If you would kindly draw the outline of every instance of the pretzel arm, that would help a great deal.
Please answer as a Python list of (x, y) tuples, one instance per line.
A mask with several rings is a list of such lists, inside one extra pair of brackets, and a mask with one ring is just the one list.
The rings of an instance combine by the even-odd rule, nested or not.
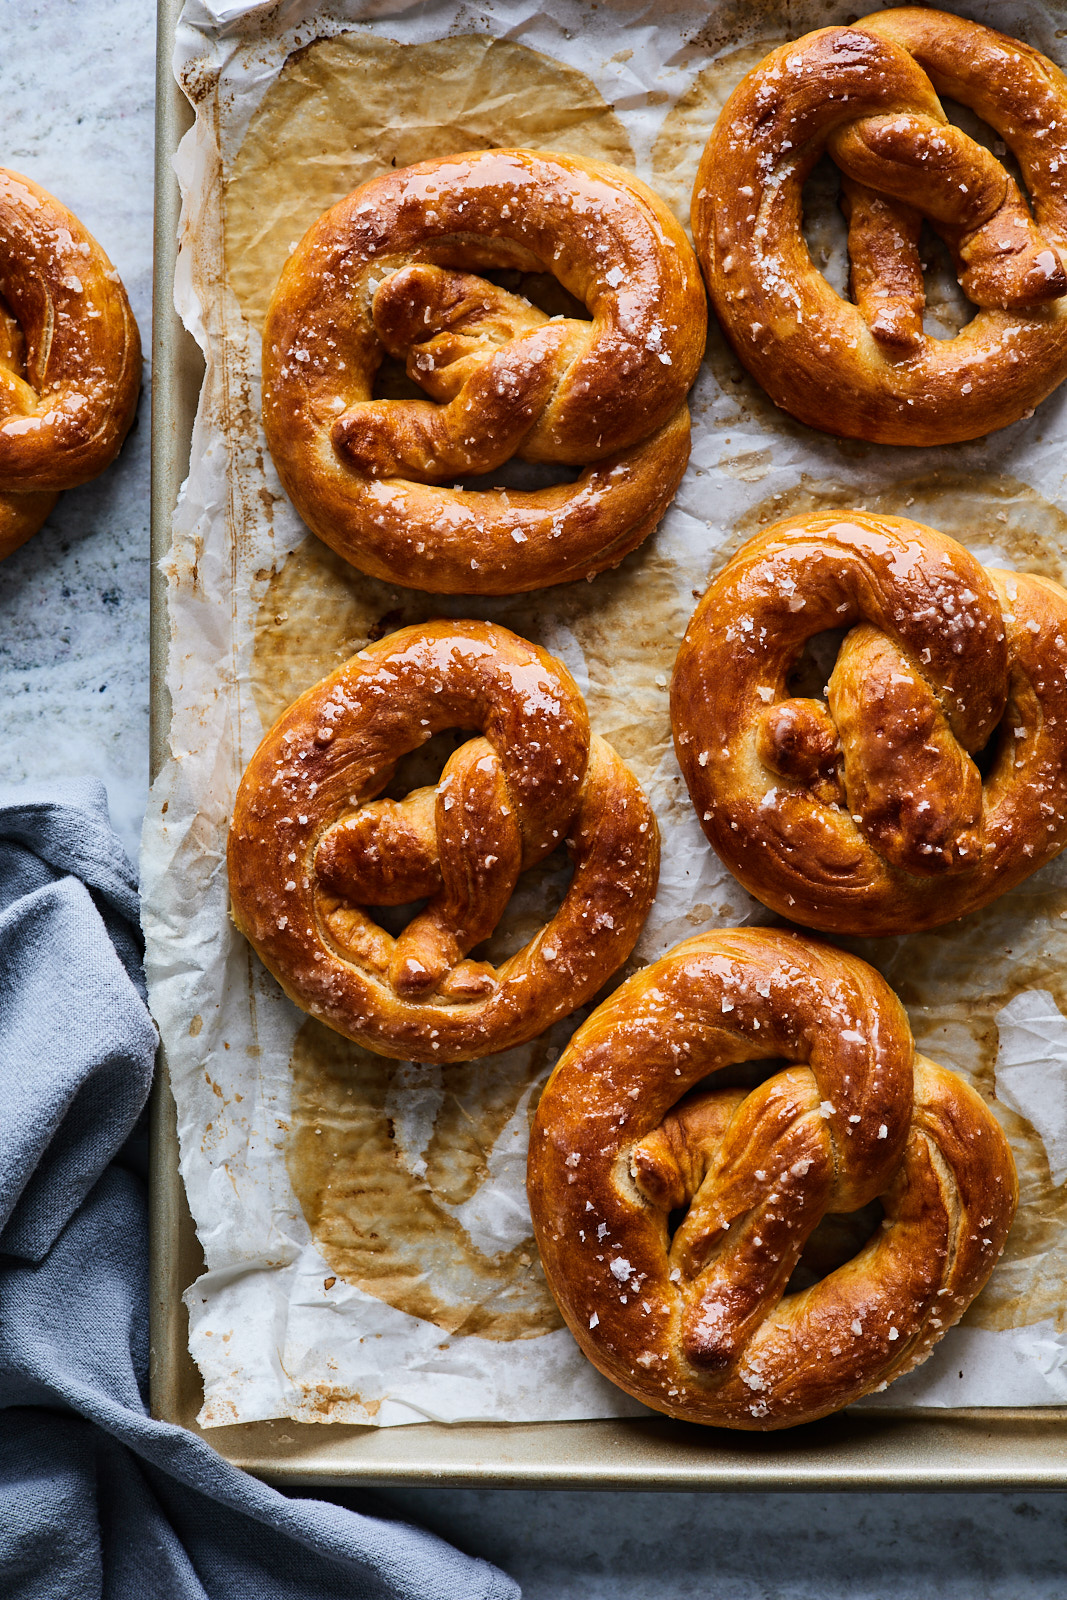
[(387, 800), (370, 803), (329, 829), (319, 843), (314, 862), (323, 889), (357, 905), (382, 906), (403, 905), (435, 894), (440, 888), (441, 874), (437, 856), (435, 817), (436, 788), (428, 786), (409, 794), (402, 802)]
[(402, 474), (424, 484), (494, 470), (517, 453), (558, 386), (570, 355), (576, 359), (588, 336), (588, 325), (569, 318), (551, 322), (536, 306), (477, 276), (417, 262), (388, 276), (373, 293), (372, 310), (375, 331), (390, 355), (405, 360), (408, 375), (440, 404), (412, 401), (363, 401), (349, 407), (333, 424), (333, 447), (357, 469), (380, 479)]
[(1032, 220), (1023, 197), (1013, 178), (1008, 177), (1005, 202), (991, 218), (973, 230), (956, 230), (944, 225), (940, 230), (956, 258), (962, 289), (975, 304), (1019, 311), (1040, 307), (1067, 294), (1067, 276), (1060, 251), (1053, 247)]
[(771, 773), (804, 784), (826, 805), (844, 804), (842, 756), (837, 727), (820, 701), (794, 698), (770, 706), (760, 719), (756, 739), (756, 754)]
[(918, 349), (923, 341), (923, 315), (926, 299), (918, 244), (922, 220), (922, 213), (900, 201), (885, 199), (858, 182), (845, 177), (842, 187), (842, 202), (849, 229), (850, 289), (854, 300), (874, 337), (884, 346), (906, 352)]
[(449, 270), (427, 263), (413, 263), (387, 276), (374, 292), (371, 309), (375, 333), (391, 356), (405, 362), (408, 376), (438, 402), (454, 400), (474, 370), (494, 351), (544, 326), (550, 318), (528, 301), (475, 274)]
[(26, 341), (19, 325), (0, 301), (0, 417), (27, 414), (36, 403), (37, 396), (26, 375)]
[[(442, 888), (399, 937), (389, 975), (398, 993), (408, 998), (429, 994), (471, 949), (493, 931), (513, 891), (522, 867), (522, 837), (519, 822), (509, 804), (508, 788), (497, 757), (486, 740), (472, 740), (455, 753), (447, 765), (436, 793), (435, 822)], [(496, 986), (488, 977), (470, 992), (484, 992)]]
[(513, 342), (474, 369), (454, 400), (442, 407), (427, 401), (369, 401), (350, 406), (335, 422), (330, 435), (335, 449), (349, 464), (376, 479), (403, 475), (417, 482), (436, 483), (458, 475), (486, 473), (503, 464), (518, 450), (556, 386), (558, 349), (567, 336), (552, 328)]
[(829, 1131), (819, 1114), (820, 1095), (811, 1073), (803, 1068), (781, 1073), (751, 1093), (732, 1121), (716, 1160), (672, 1242), (670, 1261), (690, 1288), (683, 1320), (683, 1347), (693, 1364), (710, 1371), (724, 1369), (781, 1297), (810, 1234), (826, 1210), (834, 1179), (835, 1164)]
[(935, 694), (899, 647), (873, 626), (856, 626), (845, 639), (828, 686), (828, 703), (842, 742), (848, 809), (874, 847), (892, 864), (918, 877), (971, 870), (982, 855), (982, 774), (953, 733)]
[(733, 1117), (747, 1097), (745, 1090), (715, 1090), (691, 1093), (676, 1105), (660, 1126), (635, 1145), (631, 1157), (631, 1174), (638, 1190), (652, 1206), (666, 1212), (689, 1206), (714, 1162)]
[(1017, 186), (994, 155), (954, 126), (917, 113), (898, 113), (861, 119), (829, 136), (830, 153), (851, 180), (917, 208), (945, 233), (962, 266), (961, 287), (976, 305), (1018, 309), (1057, 299), (1067, 292), (1067, 276), (1058, 255), (1032, 221)]

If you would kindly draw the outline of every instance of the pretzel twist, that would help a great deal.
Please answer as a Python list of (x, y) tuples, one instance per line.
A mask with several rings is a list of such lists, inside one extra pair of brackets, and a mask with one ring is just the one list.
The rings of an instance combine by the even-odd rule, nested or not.
[[(921, 1361), (982, 1288), (1002, 1250), (1016, 1204), (1015, 1164), (1000, 1128), (978, 1095), (953, 1074), (916, 1055), (906, 1016), (897, 998), (874, 970), (854, 957), (784, 932), (742, 929), (698, 935), (625, 982), (579, 1029), (542, 1094), (531, 1138), (527, 1185), (542, 1262), (565, 1319), (589, 1360), (632, 1396), (677, 1418), (745, 1429), (773, 1429), (815, 1419), (880, 1388)], [(853, 1212), (880, 1196), (886, 1216), (881, 1228), (853, 1259), (803, 1292), (785, 1292), (807, 1240), (825, 1213)], [(691, 1090), (702, 1078), (731, 1064), (780, 1057), (794, 1064), (752, 1089)], [(671, 1237), (669, 1216), (684, 1207), (688, 1213)]]
[[(228, 843), (233, 918), (293, 1000), (337, 1031), (388, 1057), (443, 1062), (468, 1059), (524, 1042), (588, 999), (629, 955), (652, 902), (658, 871), (658, 830), (640, 786), (608, 744), (590, 733), (584, 702), (567, 670), (557, 661), (498, 625), (443, 621), (401, 631), (368, 648), (299, 699), (278, 721), (255, 753), (239, 788)], [(468, 954), (493, 931), (520, 875), (565, 842), (574, 861), (574, 874), (559, 911), (527, 945), (497, 968)], [(483, 731), (452, 754), (436, 787), (415, 790), (402, 801), (378, 800), (400, 758), (440, 731), (458, 727)], [(425, 897), (429, 901), (395, 940), (366, 914), (365, 906), (404, 905)]]
[(139, 336), (122, 284), (103, 251), (75, 216), (31, 180), (0, 168), (0, 560), (9, 554), (41, 527), (61, 490), (81, 484), (101, 472), (117, 453), (134, 417), (142, 369)]
[[(715, 310), (738, 355), (777, 405), (815, 428), (889, 444), (938, 444), (973, 438), (1025, 416), (1067, 376), (1067, 79), (1048, 59), (1018, 41), (956, 16), (911, 6), (809, 34), (774, 51), (737, 88), (717, 122), (698, 171), (692, 210), (693, 232)], [(842, 171), (854, 305), (841, 299), (813, 264), (802, 234), (802, 189), (809, 172), (826, 149)], [(918, 237), (923, 217), (943, 237), (955, 260), (962, 289), (980, 310), (953, 340), (930, 338), (923, 332), (924, 289)], [(938, 94), (966, 104), (995, 129), (1017, 159), (1032, 199), (1034, 219), (1018, 186), (994, 155), (947, 121)]]
[[(1043, 577), (984, 568), (955, 540), (906, 519), (851, 512), (786, 518), (744, 545), (712, 583), (694, 614), (676, 663), (670, 696), (676, 752), (708, 841), (746, 888), (779, 914), (821, 930), (871, 935), (922, 931), (973, 911), (1021, 881), (1067, 845), (1067, 592)], [(807, 641), (819, 632), (848, 628), (822, 702), (790, 692), (789, 681)], [(985, 778), (973, 758), (984, 750)]]
[[(268, 311), (263, 347), (263, 418), (272, 456), (297, 510), (318, 536), (367, 574), (436, 592), (514, 593), (591, 575), (618, 562), (654, 528), (678, 486), (690, 452), (686, 395), (702, 357), (707, 312), (697, 264), (685, 235), (663, 203), (638, 180), (613, 167), (548, 153), (483, 150), (385, 173), (331, 209), (310, 229), (284, 270)], [(476, 274), (506, 268), (552, 273), (592, 313), (592, 322), (554, 317)], [(527, 461), (583, 466), (577, 482), (529, 491), (452, 487), (456, 477), (488, 473), (516, 455)], [(400, 359), (432, 400), (372, 400), (374, 377), (386, 352)]]

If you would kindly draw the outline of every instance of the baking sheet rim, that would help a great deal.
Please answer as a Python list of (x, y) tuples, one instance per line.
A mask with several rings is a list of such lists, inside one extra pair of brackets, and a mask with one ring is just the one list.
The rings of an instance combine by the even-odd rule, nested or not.
[[(201, 1430), (194, 1421), (202, 1399), (198, 1372), (189, 1354), (182, 1292), (198, 1273), (196, 1236), (180, 1176), (175, 1109), (161, 1045), (151, 1105), (150, 1202), (150, 1387), (152, 1415), (199, 1434), (232, 1463), (271, 1481), (305, 1485), (328, 1484), (747, 1490), (1061, 1489), (1067, 1486), (1067, 1407), (852, 1411), (786, 1433), (759, 1435), (707, 1430), (661, 1418), (526, 1424), (421, 1424), (385, 1429), (280, 1420)], [(173, 77), (171, 62), (181, 0), (158, 0), (152, 406), (150, 768), (153, 782), (166, 759), (170, 710), (165, 678), (169, 634), (165, 577), (160, 564), (170, 551), (172, 514), (186, 470), (202, 367), (199, 353), (177, 317), (173, 301), (180, 201), (172, 159), (193, 112)]]

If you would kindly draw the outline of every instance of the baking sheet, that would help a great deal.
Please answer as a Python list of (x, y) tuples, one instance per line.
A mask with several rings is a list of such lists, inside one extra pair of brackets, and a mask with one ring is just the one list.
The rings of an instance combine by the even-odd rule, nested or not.
[[(194, 458), (198, 463), (176, 525), (170, 592), (175, 757), (157, 785), (146, 850), (153, 987), (183, 1111), (183, 1166), (211, 1270), (189, 1297), (195, 1347), (206, 1376), (206, 1423), (263, 1415), (396, 1421), (423, 1415), (544, 1415), (545, 1393), (522, 1388), (534, 1371), (573, 1406), (548, 1415), (604, 1415), (629, 1404), (595, 1376), (583, 1391), (564, 1330), (507, 1341), (407, 1324), (404, 1310), (345, 1284), (303, 1234), (283, 1159), (293, 1126), (289, 1066), (299, 1056), (328, 1078), (331, 1040), (296, 1050), (304, 1019), (282, 1000), (226, 925), (222, 853), (229, 798), (266, 717), (387, 621), (386, 629), (441, 611), (496, 616), (556, 650), (587, 683), (594, 724), (629, 758), (658, 806), (667, 844), (664, 889), (637, 954), (647, 960), (699, 927), (766, 918), (712, 858), (692, 818), (669, 749), (665, 686), (695, 589), (749, 531), (799, 505), (862, 503), (926, 518), (1003, 561), (1060, 576), (1064, 501), (1048, 442), (1062, 436), (1062, 406), (1054, 399), (1034, 420), (981, 445), (940, 452), (890, 452), (823, 439), (780, 416), (714, 344), (697, 392), (697, 450), (679, 501), (654, 539), (612, 576), (519, 602), (450, 603), (376, 585), (346, 571), (301, 531), (271, 475), (256, 428), (255, 334), (230, 286), (220, 281), (222, 191), (212, 164), (212, 129), (219, 128), (226, 171), (241, 176), (241, 145), (278, 64), (315, 31), (290, 7), (288, 37), (241, 45), (240, 20), (192, 9), (251, 80), (244, 98), (200, 69), (188, 78), (203, 107), (200, 182), (187, 212), (181, 303), (189, 323), (214, 339)], [(905, 1383), (925, 1402), (1039, 1403), (1060, 1398), (1057, 1286), (1058, 1195), (1040, 1137), (1053, 1140), (1061, 1074), (1048, 1072), (1049, 1031), (1062, 1064), (1058, 944), (1062, 876), (1054, 866), (1020, 890), (1000, 922), (867, 949), (906, 998), (921, 1048), (992, 1089), (998, 1046), (1015, 1095), (1002, 1117), (1028, 1162), (1023, 1177), (1035, 1221), (1008, 1264), (1004, 1293), (941, 1346), (943, 1373), (930, 1396), (930, 1366)], [(570, 58), (566, 92), (583, 67), (600, 99), (583, 88), (573, 126), (585, 138), (630, 139), (637, 168), (671, 198), (681, 193), (731, 75), (756, 56), (725, 9), (655, 28), (639, 10), (625, 10), (627, 50), (598, 13), (563, 5), (523, 31), (522, 46)], [(493, 1063), (466, 1088), (415, 1075), (366, 1059), (342, 1067), (361, 1076), (360, 1105), (403, 1126), (399, 1154), (416, 1186), (434, 1170), (432, 1124), (485, 1112), (488, 1077), (496, 1075), (496, 1109), (467, 1150), (498, 1166), (464, 1196), (453, 1167), (429, 1180), (430, 1209), (458, 1223), (487, 1262), (509, 1241), (521, 1274), (524, 1241), (477, 1234), (502, 1208), (521, 1227), (520, 1101), (550, 1062)], [(502, 7), (489, 19), (426, 9), (381, 21), (373, 37), (432, 44), (434, 32), (518, 31), (520, 12)], [(366, 1344), (396, 1343), (396, 1328), (413, 1337), (414, 1377), (380, 1397), (382, 1367)], [(446, 131), (464, 130), (486, 98), (465, 89)], [(782, 13), (749, 7), (750, 31), (775, 40)], [(465, 142), (527, 142), (521, 131), (479, 125)], [(314, 214), (351, 185), (343, 160), (328, 177), (343, 186), (315, 201)], [(503, 78), (533, 103), (512, 52)], [(825, 20), (790, 11), (791, 32)], [(355, 15), (333, 11), (327, 27), (342, 32)], [(1037, 1311), (1037, 1322), (1023, 1342), (1011, 1330)], [(246, 250), (269, 256), (267, 231)], [(338, 1335), (353, 1311), (363, 1332)], [(1035, 1298), (1035, 1261), (1049, 1292)], [(278, 1285), (297, 1289), (279, 1310)], [(551, 1341), (570, 1350), (554, 1367)], [(313, 188), (305, 155), (299, 187)], [(708, 61), (720, 45), (732, 61)]]

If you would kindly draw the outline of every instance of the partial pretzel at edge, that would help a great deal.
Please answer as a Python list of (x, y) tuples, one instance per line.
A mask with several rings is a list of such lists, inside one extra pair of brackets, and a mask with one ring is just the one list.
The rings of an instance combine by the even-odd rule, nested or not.
[(71, 212), (27, 177), (0, 168), (0, 560), (39, 529), (61, 491), (88, 481), (106, 468), (117, 454), (135, 414), (141, 379), (141, 343), (123, 286), (103, 250)]
[[(693, 234), (717, 315), (740, 358), (777, 405), (803, 422), (835, 434), (895, 445), (933, 445), (971, 439), (1024, 418), (1067, 377), (1067, 78), (1046, 58), (1022, 43), (956, 15), (903, 6), (805, 36), (772, 52), (736, 89), (717, 122), (700, 165), (692, 205)], [(826, 148), (843, 171), (854, 304), (840, 297), (814, 265), (802, 234), (802, 188)], [(936, 339), (923, 332), (924, 291), (917, 238), (924, 215), (953, 253), (964, 290), (980, 310), (955, 339)], [(994, 156), (947, 121), (938, 94), (966, 104), (993, 127), (1016, 157), (1033, 199), (1034, 218), (1013, 179)]]

